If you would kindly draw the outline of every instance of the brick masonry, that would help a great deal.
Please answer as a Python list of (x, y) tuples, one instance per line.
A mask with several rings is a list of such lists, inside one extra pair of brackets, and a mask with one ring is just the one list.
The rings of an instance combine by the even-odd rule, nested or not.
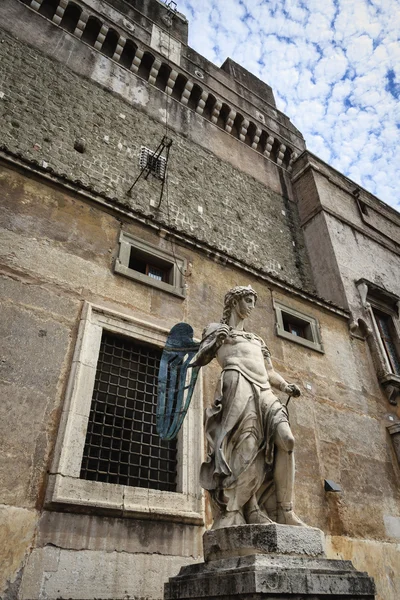
[[(236, 169), (199, 145), (195, 145), (183, 135), (172, 131), (173, 142), (169, 166), (169, 184), (159, 210), (155, 210), (160, 198), (160, 182), (154, 179), (140, 180), (129, 197), (127, 192), (139, 172), (140, 145), (155, 149), (165, 132), (165, 126), (146, 114), (146, 109), (138, 110), (120, 97), (70, 71), (64, 66), (30, 48), (3, 32), (1, 38), (0, 90), (4, 95), (0, 101), (1, 145), (6, 149), (51, 171), (106, 195), (169, 229), (176, 230), (263, 272), (268, 272), (298, 287), (312, 292), (311, 276), (295, 203), (289, 200), (283, 174), (281, 178), (282, 195), (268, 188), (258, 180)], [(224, 141), (232, 146), (232, 151), (255, 153), (207, 122), (217, 136), (224, 136)], [(186, 131), (192, 117), (205, 121), (180, 104), (181, 131)], [(137, 79), (138, 90), (149, 87), (147, 83)], [(73, 148), (84, 140), (84, 154)], [(177, 110), (177, 104), (172, 104), (172, 110)], [(279, 168), (275, 167), (279, 183)]]

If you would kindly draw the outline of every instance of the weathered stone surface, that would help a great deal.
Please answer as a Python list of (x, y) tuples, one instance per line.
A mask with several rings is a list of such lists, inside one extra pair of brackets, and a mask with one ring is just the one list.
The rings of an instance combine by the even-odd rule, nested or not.
[(32, 544), (38, 515), (37, 511), (17, 508), (12, 506), (0, 505), (0, 562), (1, 566), (0, 573), (0, 594), (2, 598), (6, 597), (1, 592), (6, 589), (12, 587), (22, 563), (30, 545)]
[(201, 538), (198, 527), (180, 523), (175, 523), (156, 520), (125, 519), (95, 515), (87, 515), (44, 511), (38, 526), (37, 547), (43, 547), (50, 545), (69, 550), (79, 550), (83, 549), (108, 552), (146, 553), (150, 554), (173, 555), (200, 560), (202, 556)]
[(193, 559), (180, 557), (138, 553), (95, 551), (74, 551), (48, 546), (33, 551), (29, 558), (22, 580), (19, 596), (20, 600), (31, 600), (44, 597), (48, 600), (69, 600), (92, 599), (104, 600), (134, 597), (161, 599), (163, 594), (163, 583), (183, 565), (192, 563)]
[[(126, 193), (139, 172), (139, 155), (141, 145), (156, 149), (164, 133), (164, 124), (157, 121), (165, 108), (164, 94), (71, 37), (63, 51), (70, 57), (68, 45), (78, 46), (76, 56), (89, 51), (88, 63), (94, 65), (87, 75), (99, 82), (86, 81), (65, 67), (21, 43), (3, 32), (1, 85), (7, 100), (1, 104), (3, 140), (10, 151), (22, 153), (27, 159), (45, 163), (56, 172), (117, 199), (119, 203), (165, 226), (172, 227), (255, 267), (274, 274), (287, 281), (312, 290), (308, 261), (300, 228), (297, 207), (291, 196), (288, 176), (279, 172), (278, 167), (244, 144), (238, 147), (237, 140), (190, 110), (175, 102), (170, 104), (169, 125), (175, 127), (174, 142), (169, 161), (169, 205), (163, 202), (157, 212), (150, 208), (150, 200), (158, 204), (160, 196), (159, 180), (139, 180), (130, 198)], [(74, 150), (77, 129), (87, 144), (87, 152), (82, 154)], [(117, 82), (116, 94), (110, 104), (107, 88)], [(40, 19), (40, 26), (47, 26), (41, 17), (32, 12), (32, 19)], [(52, 25), (50, 35), (55, 36), (52, 48), (59, 45)], [(17, 130), (10, 123), (17, 118), (21, 125)], [(124, 99), (117, 95), (123, 90), (128, 96)], [(70, 101), (62, 101), (67, 92)], [(19, 65), (18, 71), (13, 67), (17, 61)], [(136, 97), (135, 107), (130, 103)], [(49, 107), (43, 115), (43, 106)]]
[[(302, 399), (290, 401), (290, 420), (297, 443), (297, 509), (301, 518), (337, 536), (328, 549), (328, 555), (349, 559), (376, 578), (380, 600), (400, 599), (398, 527), (398, 466), (392, 456), (385, 425), (388, 408), (378, 386), (366, 344), (349, 338), (346, 319), (294, 294), (282, 292), (236, 266), (218, 263), (212, 253), (215, 248), (306, 289), (311, 282), (290, 176), (257, 152), (172, 98), (168, 122), (175, 141), (170, 155), (169, 206), (164, 201), (157, 213), (149, 204), (159, 201), (160, 183), (151, 179), (139, 182), (131, 198), (125, 195), (138, 172), (138, 155), (142, 144), (154, 149), (165, 131), (165, 95), (19, 1), (0, 1), (1, 22), (11, 34), (1, 33), (0, 124), (3, 146), (21, 155), (21, 166), (0, 172), (3, 260), (7, 317), (3, 380), (0, 484), (3, 502), (30, 507), (30, 512), (6, 508), (2, 562), (6, 578), (13, 584), (33, 543), (35, 547), (24, 580), (24, 598), (119, 598), (129, 596), (161, 598), (163, 580), (198, 553), (200, 528), (182, 524), (140, 523), (98, 515), (45, 513), (38, 538), (31, 536), (37, 514), (32, 507), (41, 509), (49, 457), (54, 446), (67, 370), (70, 364), (80, 306), (85, 299), (165, 327), (186, 319), (200, 336), (203, 325), (218, 313), (224, 291), (245, 279), (260, 292), (254, 328), (267, 342), (278, 370), (302, 389)], [(371, 249), (350, 226), (339, 226), (336, 217), (324, 223), (318, 195), (324, 195), (323, 204), (365, 230), (370, 226), (361, 221), (353, 198), (339, 189), (345, 180), (331, 169), (325, 183), (306, 170), (301, 218), (308, 219), (306, 236), (314, 238), (312, 268), (321, 280), (319, 290), (340, 303), (357, 294), (354, 280), (361, 275), (383, 279), (399, 294), (399, 282), (390, 252), (380, 244)], [(114, 275), (113, 270), (121, 227), (156, 245), (172, 247), (170, 238), (158, 236), (153, 226), (167, 227), (208, 248), (212, 254), (176, 243), (175, 250), (193, 264), (186, 280), (188, 296), (183, 302)], [(276, 337), (272, 300), (276, 298), (318, 319), (326, 353), (322, 356)], [(95, 202), (46, 182), (22, 167), (24, 160), (33, 161), (40, 167), (115, 198), (122, 208), (140, 215), (141, 222)], [(207, 87), (219, 70), (193, 52), (182, 68), (202, 67)], [(246, 110), (227, 73), (211, 82)], [(99, 2), (109, 23), (113, 23), (123, 0), (112, 0), (112, 4)], [(341, 484), (344, 493), (334, 496), (324, 493), (322, 482), (327, 476)], [(206, 394), (210, 399), (218, 377), (218, 368), (207, 367)], [(374, 223), (382, 244), (392, 219)], [(341, 275), (333, 257), (326, 254), (336, 252), (342, 266), (352, 254), (350, 265)], [(150, 43), (142, 17), (136, 32), (143, 43)], [(74, 145), (77, 138), (85, 138), (85, 154), (76, 151)], [(8, 600), (16, 595), (5, 595), (0, 581), (0, 595)], [(151, 28), (153, 15), (147, 15), (146, 28)], [(15, 318), (18, 303), (24, 316)], [(154, 4), (138, 0), (134, 7)], [(250, 89), (246, 98), (255, 100)]]
[(237, 598), (243, 600), (258, 598), (269, 598), (275, 600), (297, 600), (301, 598), (336, 600), (374, 600), (375, 588), (373, 581), (366, 573), (356, 571), (351, 562), (313, 558), (278, 556), (255, 555), (243, 557), (219, 560), (183, 567), (178, 576), (171, 578), (165, 587), (165, 600), (178, 600), (203, 598), (208, 600)]
[(326, 536), (327, 553), (331, 558), (352, 561), (356, 569), (362, 570), (366, 570), (370, 576), (374, 578), (377, 592), (376, 600), (397, 600), (400, 596), (400, 571), (398, 567), (400, 563), (400, 544), (392, 543), (383, 543), (373, 540), (353, 539), (343, 536)]
[(219, 559), (256, 554), (270, 554), (320, 556), (325, 556), (324, 543), (324, 536), (321, 530), (315, 528), (280, 525), (275, 523), (268, 525), (245, 525), (206, 531), (203, 537), (204, 553), (205, 562)]

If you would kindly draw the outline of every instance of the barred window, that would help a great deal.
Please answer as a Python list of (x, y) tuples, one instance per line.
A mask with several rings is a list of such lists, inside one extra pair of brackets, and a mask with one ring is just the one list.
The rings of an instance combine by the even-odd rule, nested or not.
[(89, 303), (84, 304), (80, 321), (78, 334), (54, 456), (50, 469), (45, 503), (49, 507), (69, 506), (69, 510), (88, 511), (102, 510), (127, 517), (156, 518), (204, 524), (204, 498), (200, 492), (198, 466), (202, 461), (201, 378), (199, 378), (188, 413), (176, 441), (163, 442), (156, 433), (156, 394), (160, 358), (168, 336), (168, 329), (132, 316)]
[(94, 388), (81, 468), (81, 478), (109, 483), (167, 491), (176, 491), (177, 459), (177, 446), (176, 441), (167, 442), (160, 439), (156, 431), (157, 380), (161, 354), (161, 349), (103, 330)]

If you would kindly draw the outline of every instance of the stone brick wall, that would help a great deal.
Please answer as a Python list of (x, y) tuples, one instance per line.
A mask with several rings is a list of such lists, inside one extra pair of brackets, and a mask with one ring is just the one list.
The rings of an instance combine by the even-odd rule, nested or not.
[[(129, 198), (127, 192), (139, 172), (138, 158), (141, 144), (155, 150), (165, 132), (165, 126), (146, 114), (148, 104), (155, 103), (162, 118), (165, 95), (131, 75), (132, 81), (137, 84), (136, 93), (147, 97), (145, 106), (133, 107), (119, 97), (69, 71), (66, 67), (38, 53), (3, 32), (1, 46), (0, 89), (4, 95), (0, 102), (1, 126), (1, 143), (4, 148), (65, 177), (106, 195), (171, 229), (178, 229), (183, 233), (262, 271), (268, 272), (271, 259), (280, 264), (278, 277), (292, 284), (310, 291), (312, 287), (308, 262), (299, 226), (296, 205), (289, 200), (291, 193), (289, 179), (282, 173), (280, 181), (278, 167), (189, 110), (173, 102), (170, 111), (171, 119), (180, 130), (172, 133), (174, 142), (170, 157), (168, 190), (158, 211), (149, 205), (159, 205), (160, 182), (151, 178), (139, 182)], [(255, 178), (247, 175), (190, 140), (184, 132), (194, 127), (199, 138), (208, 137), (216, 148), (223, 142), (228, 153), (237, 153), (236, 161), (268, 163), (268, 169), (273, 168), (271, 190)], [(83, 154), (73, 148), (82, 138), (86, 149)], [(103, 56), (100, 65), (111, 62)], [(152, 91), (151, 103), (148, 95)]]

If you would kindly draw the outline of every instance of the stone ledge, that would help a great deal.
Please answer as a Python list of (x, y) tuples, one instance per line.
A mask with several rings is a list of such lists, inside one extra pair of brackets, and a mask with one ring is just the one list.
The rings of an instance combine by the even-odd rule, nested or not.
[(325, 544), (323, 531), (315, 528), (290, 526), (273, 523), (266, 525), (245, 525), (206, 531), (203, 537), (204, 557), (206, 562), (226, 558), (260, 554), (303, 555), (317, 557), (325, 557)]

